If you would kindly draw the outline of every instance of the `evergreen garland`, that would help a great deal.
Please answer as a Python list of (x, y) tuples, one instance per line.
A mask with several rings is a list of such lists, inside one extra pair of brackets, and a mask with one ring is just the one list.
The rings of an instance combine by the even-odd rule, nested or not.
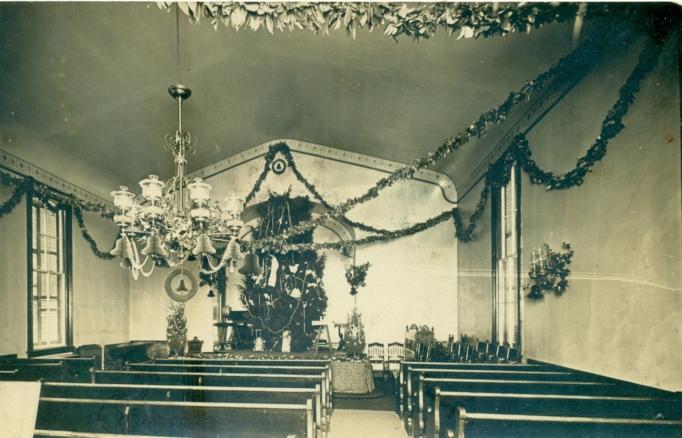
[[(483, 114), (470, 126), (438, 147), (435, 151), (415, 160), (412, 165), (404, 166), (378, 182), (363, 194), (334, 206), (325, 201), (317, 189), (297, 169), (287, 146), (283, 144), (272, 147), (266, 155), (265, 167), (246, 199), (250, 201), (260, 189), (276, 154), (283, 154), (296, 177), (328, 210), (313, 221), (309, 218), (286, 227), (282, 233), (259, 236), (251, 245), (253, 249), (272, 252), (330, 249), (347, 251), (349, 245), (361, 245), (378, 242), (386, 242), (423, 231), (452, 218), (455, 228), (455, 237), (464, 242), (472, 240), (476, 225), (485, 210), (491, 189), (499, 186), (508, 180), (510, 166), (515, 162), (528, 174), (533, 184), (542, 184), (549, 190), (564, 190), (581, 184), (593, 166), (605, 156), (608, 142), (624, 129), (623, 120), (640, 88), (641, 82), (656, 65), (664, 43), (679, 18), (677, 11), (669, 17), (654, 13), (642, 26), (650, 31), (651, 22), (659, 23), (651, 41), (643, 50), (637, 65), (619, 92), (618, 99), (603, 121), (600, 134), (584, 155), (579, 158), (574, 169), (560, 176), (540, 169), (533, 159), (525, 134), (519, 134), (499, 160), (488, 168), (485, 177), (485, 184), (475, 209), (465, 224), (457, 207), (421, 222), (399, 230), (386, 230), (349, 219), (344, 215), (354, 207), (377, 197), (380, 192), (398, 181), (411, 178), (421, 169), (432, 166), (468, 142), (472, 138), (485, 136), (490, 126), (504, 121), (511, 110), (551, 81), (562, 80), (589, 70), (604, 49), (613, 46), (612, 36), (584, 42), (580, 47), (516, 92), (512, 92), (501, 105)], [(90, 203), (56, 191), (30, 177), (17, 177), (0, 169), (0, 184), (16, 188), (8, 200), (0, 204), (0, 217), (9, 213), (18, 205), (25, 194), (35, 196), (47, 205), (51, 203), (72, 208), (82, 235), (96, 256), (103, 259), (114, 258), (106, 251), (102, 251), (87, 230), (82, 211), (98, 212), (102, 217), (112, 218), (114, 213), (103, 204)], [(352, 242), (339, 242), (316, 244), (304, 237), (311, 236), (314, 228), (330, 218), (341, 218), (354, 227), (372, 234)], [(617, 37), (621, 44), (628, 44), (632, 35)], [(301, 241), (297, 236), (304, 236)]]

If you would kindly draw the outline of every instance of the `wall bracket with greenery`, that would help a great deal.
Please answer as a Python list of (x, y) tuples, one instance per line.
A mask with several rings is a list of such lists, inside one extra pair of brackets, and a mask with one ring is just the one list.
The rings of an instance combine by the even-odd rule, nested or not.
[(567, 277), (570, 273), (568, 266), (571, 262), (574, 252), (569, 244), (565, 242), (562, 245), (563, 252), (558, 252), (551, 249), (548, 245), (544, 244), (541, 249), (542, 255), (536, 259), (532, 260), (529, 275), (530, 282), (524, 285), (524, 291), (527, 292), (526, 297), (533, 300), (542, 299), (544, 295), (552, 293), (558, 296), (562, 295), (565, 291), (568, 285)]

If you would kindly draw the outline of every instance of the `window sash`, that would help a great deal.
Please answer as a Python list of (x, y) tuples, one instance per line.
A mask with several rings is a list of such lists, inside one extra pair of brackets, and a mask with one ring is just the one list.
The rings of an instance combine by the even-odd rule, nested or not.
[(47, 208), (39, 200), (33, 199), (31, 207), (31, 243), (30, 247), (31, 279), (30, 291), (31, 305), (31, 336), (29, 349), (36, 350), (68, 346), (70, 341), (67, 331), (67, 324), (69, 324), (69, 312), (68, 279), (66, 253), (66, 220), (67, 210)]

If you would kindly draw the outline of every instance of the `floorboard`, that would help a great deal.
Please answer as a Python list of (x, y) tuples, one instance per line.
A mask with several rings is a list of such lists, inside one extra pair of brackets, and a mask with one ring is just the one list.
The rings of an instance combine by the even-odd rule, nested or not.
[(391, 411), (338, 409), (335, 409), (331, 419), (331, 426), (329, 434), (329, 438), (356, 438), (361, 437), (384, 438), (408, 438), (401, 421), (397, 414)]

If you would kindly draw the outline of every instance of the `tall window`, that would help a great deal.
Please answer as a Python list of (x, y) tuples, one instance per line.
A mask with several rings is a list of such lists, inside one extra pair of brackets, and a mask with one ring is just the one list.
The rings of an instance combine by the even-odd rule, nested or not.
[(520, 345), (520, 310), (519, 246), (520, 238), (518, 234), (519, 206), (518, 173), (517, 168), (512, 168), (511, 176), (507, 184), (500, 188), (493, 196), (493, 220), (494, 224), (493, 243), (493, 259), (495, 275), (493, 309), (493, 335), (494, 341), (511, 345)]
[(36, 198), (28, 199), (29, 246), (28, 269), (29, 290), (28, 295), (29, 314), (28, 323), (28, 355), (47, 354), (70, 349), (72, 342), (70, 296), (71, 283), (70, 260), (71, 251), (70, 244), (70, 212), (66, 209), (44, 204)]

